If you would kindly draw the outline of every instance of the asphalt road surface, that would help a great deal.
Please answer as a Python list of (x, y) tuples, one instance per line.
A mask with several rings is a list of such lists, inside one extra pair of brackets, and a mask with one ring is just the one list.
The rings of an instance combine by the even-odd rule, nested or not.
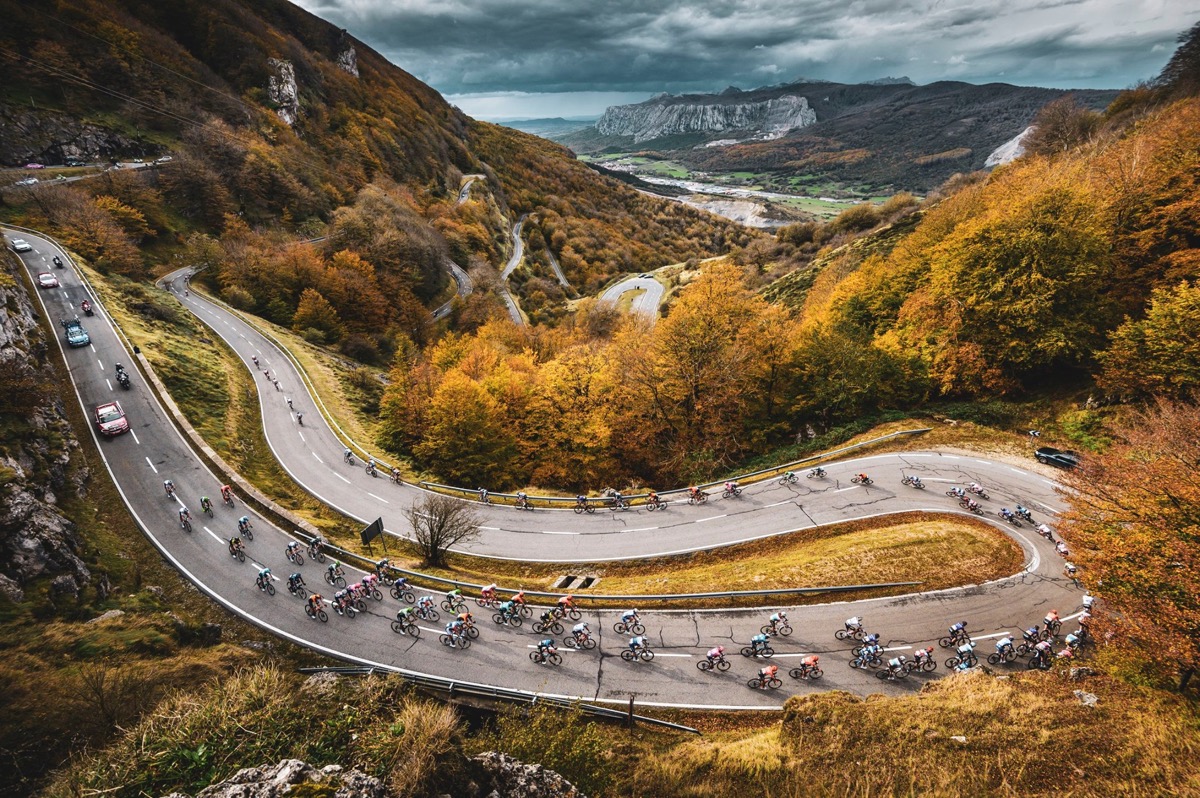
[[(584, 610), (599, 648), (580, 653), (561, 646), (562, 666), (536, 666), (528, 657), (542, 635), (492, 624), (490, 612), (474, 607), (481, 637), (467, 650), (451, 649), (436, 642), (442, 623), (423, 622), (420, 640), (393, 633), (388, 622), (402, 603), (387, 595), (354, 620), (329, 612), (328, 623), (310, 620), (280, 580), (272, 597), (253, 586), (259, 566), (269, 566), (278, 581), (295, 570), (329, 598), (316, 564), (292, 565), (283, 557), (288, 536), (242, 506), (221, 506), (218, 480), (193, 454), (123, 347), (106, 314), (73, 269), (53, 270), (51, 256), (67, 256), (44, 237), (21, 231), (35, 250), (20, 256), (30, 273), (55, 272), (63, 286), (37, 291), (60, 346), (86, 416), (99, 403), (119, 398), (130, 420), (131, 432), (109, 440), (93, 438), (118, 488), (143, 531), (181, 573), (222, 605), (270, 632), (343, 659), (401, 671), (436, 675), (467, 682), (601, 701), (704, 707), (778, 707), (789, 694), (824, 689), (900, 694), (946, 671), (889, 684), (847, 666), (850, 644), (835, 641), (833, 634), (850, 615), (861, 615), (894, 654), (933, 643), (954, 620), (968, 620), (983, 658), (996, 637), (1036, 622), (1052, 607), (1069, 616), (1078, 611), (1080, 592), (1061, 576), (1061, 562), (1047, 542), (1026, 530), (1010, 530), (1025, 552), (1027, 565), (1019, 574), (987, 584), (915, 595), (789, 608), (794, 635), (777, 641), (775, 662), (784, 672), (806, 654), (820, 654), (826, 675), (817, 683), (802, 683), (785, 676), (781, 690), (753, 691), (745, 683), (761, 665), (736, 653), (765, 622), (766, 610), (654, 611), (641, 613), (656, 659), (628, 664), (619, 657), (629, 638), (612, 631), (618, 612)], [(603, 559), (719, 545), (736, 539), (777, 533), (818, 522), (919, 508), (947, 511), (952, 505), (943, 488), (972, 478), (986, 484), (993, 495), (988, 512), (1019, 500), (1042, 518), (1061, 505), (1050, 483), (1038, 475), (985, 460), (924, 452), (877, 456), (826, 466), (830, 477), (783, 488), (773, 481), (750, 487), (741, 498), (694, 507), (675, 504), (657, 513), (635, 510), (576, 516), (573, 512), (485, 507), (486, 529), (475, 550), (522, 559)], [(225, 339), (246, 362), (253, 355), (280, 380), (281, 391), (258, 377), (268, 442), (287, 470), (310, 491), (352, 516), (370, 520), (381, 514), (391, 529), (401, 530), (400, 510), (417, 495), (415, 487), (397, 486), (341, 462), (342, 447), (316, 411), (286, 359), (239, 318), (193, 294), (179, 299)], [(98, 315), (81, 318), (92, 338), (91, 346), (67, 350), (57, 320), (75, 316), (82, 298), (92, 298)], [(243, 513), (250, 515), (255, 533), (245, 564), (230, 557), (226, 543)], [(734, 666), (728, 673), (708, 675), (695, 667), (705, 650), (723, 643)], [(120, 390), (114, 380), (114, 363), (124, 362), (134, 378), (131, 390)], [(930, 487), (922, 492), (899, 486), (899, 473), (919, 473)], [(194, 531), (185, 533), (177, 522), (180, 501), (192, 510)], [(877, 482), (863, 489), (846, 481), (856, 471), (868, 471)], [(199, 513), (200, 495), (216, 498), (213, 518)], [(166, 497), (162, 480), (170, 478), (178, 488), (178, 501)], [(300, 428), (285, 398), (306, 415)], [(748, 587), (713, 584), (713, 590)], [(950, 652), (937, 648), (939, 664)]]
[(657, 321), (659, 308), (664, 294), (664, 285), (651, 277), (643, 277), (633, 276), (617, 283), (604, 291), (600, 297), (600, 301), (615, 304), (619, 302), (622, 295), (630, 291), (640, 290), (644, 292), (634, 298), (631, 305), (631, 312), (645, 317), (652, 325)]

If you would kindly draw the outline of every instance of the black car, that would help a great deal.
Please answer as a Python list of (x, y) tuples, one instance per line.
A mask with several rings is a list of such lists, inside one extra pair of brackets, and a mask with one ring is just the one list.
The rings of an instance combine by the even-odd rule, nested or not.
[(1077, 452), (1066, 450), (1061, 450), (1051, 447), (1041, 447), (1035, 451), (1035, 457), (1040, 463), (1052, 465), (1062, 468), (1075, 468), (1079, 467), (1081, 459), (1081, 455)]

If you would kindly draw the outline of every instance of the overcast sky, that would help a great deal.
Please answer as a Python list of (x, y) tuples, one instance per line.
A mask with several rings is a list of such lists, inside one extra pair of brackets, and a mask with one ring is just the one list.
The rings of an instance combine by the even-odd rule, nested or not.
[(855, 83), (886, 76), (906, 76), (922, 84), (944, 79), (1069, 88), (1124, 88), (1157, 74), (1174, 49), (1177, 36), (1200, 19), (1200, 0), (763, 0), (607, 0), (296, 0), (300, 5), (349, 32), (439, 91), (469, 114), (483, 118), (597, 115), (609, 104), (638, 101), (658, 92), (713, 91), (732, 84), (745, 89), (807, 77)]

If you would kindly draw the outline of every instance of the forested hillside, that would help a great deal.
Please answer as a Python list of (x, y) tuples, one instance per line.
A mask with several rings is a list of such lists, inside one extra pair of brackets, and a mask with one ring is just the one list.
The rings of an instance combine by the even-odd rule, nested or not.
[[(624, 483), (671, 484), (714, 476), (750, 457), (811, 433), (884, 410), (913, 411), (931, 401), (1018, 400), (1054, 391), (1092, 389), (1116, 402), (1154, 394), (1181, 395), (1200, 387), (1200, 205), (1200, 100), (1195, 93), (1197, 27), (1155, 84), (1125, 93), (1103, 114), (1067, 104), (1046, 109), (1029, 156), (991, 173), (952, 180), (916, 214), (910, 197), (880, 209), (859, 205), (828, 224), (785, 227), (773, 243), (755, 241), (727, 263), (689, 272), (669, 315), (650, 330), (628, 321), (615, 328), (598, 308), (580, 315), (575, 325), (552, 332), (518, 333), (502, 325), (484, 327), (472, 336), (451, 337), (395, 366), (383, 408), (391, 445), (413, 455), (419, 465), (463, 484), (589, 486)], [(799, 264), (799, 271), (760, 293), (763, 276)]]
[[(448, 296), (447, 257), (465, 267), (502, 262), (508, 251), (507, 218), (523, 211), (537, 214), (549, 237), (560, 228), (578, 240), (554, 239), (566, 267), (581, 285), (603, 281), (617, 271), (716, 254), (748, 238), (731, 223), (641, 195), (576, 163), (561, 149), (515, 131), (473, 122), (428, 87), (338, 29), (283, 0), (154, 3), (137, 0), (22, 3), (0, 0), (0, 10), (11, 23), (0, 30), (0, 57), (6, 78), (0, 86), (0, 161), (6, 164), (127, 161), (169, 154), (171, 161), (142, 172), (112, 171), (67, 185), (42, 184), (0, 194), (0, 210), (11, 220), (55, 230), (98, 268), (140, 278), (165, 266), (187, 263), (217, 267), (201, 277), (237, 305), (372, 359), (397, 347), (397, 336), (423, 341), (428, 306)], [(461, 206), (454, 201), (463, 173), (486, 173), (486, 185)], [(308, 252), (296, 241), (326, 234), (324, 245)], [(354, 295), (361, 289), (368, 311), (360, 314)]]

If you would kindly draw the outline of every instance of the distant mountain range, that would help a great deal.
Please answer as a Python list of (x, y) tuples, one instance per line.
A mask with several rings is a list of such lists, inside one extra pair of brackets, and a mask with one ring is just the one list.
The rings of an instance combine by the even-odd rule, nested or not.
[(579, 153), (625, 152), (645, 149), (665, 152), (694, 169), (717, 172), (742, 171), (824, 176), (869, 190), (905, 189), (925, 193), (954, 173), (981, 169), (994, 151), (1024, 131), (1042, 106), (1069, 93), (1085, 106), (1101, 110), (1118, 94), (1115, 90), (1068, 91), (993, 83), (984, 85), (945, 81), (917, 87), (908, 78), (886, 78), (858, 85), (808, 81), (744, 91), (732, 87), (716, 94), (660, 95), (642, 103), (610, 107), (592, 128), (549, 135)]
[(598, 118), (593, 116), (584, 118), (568, 118), (556, 117), (552, 118), (508, 119), (492, 120), (497, 124), (549, 139), (555, 140), (565, 135), (590, 128), (595, 124)]

